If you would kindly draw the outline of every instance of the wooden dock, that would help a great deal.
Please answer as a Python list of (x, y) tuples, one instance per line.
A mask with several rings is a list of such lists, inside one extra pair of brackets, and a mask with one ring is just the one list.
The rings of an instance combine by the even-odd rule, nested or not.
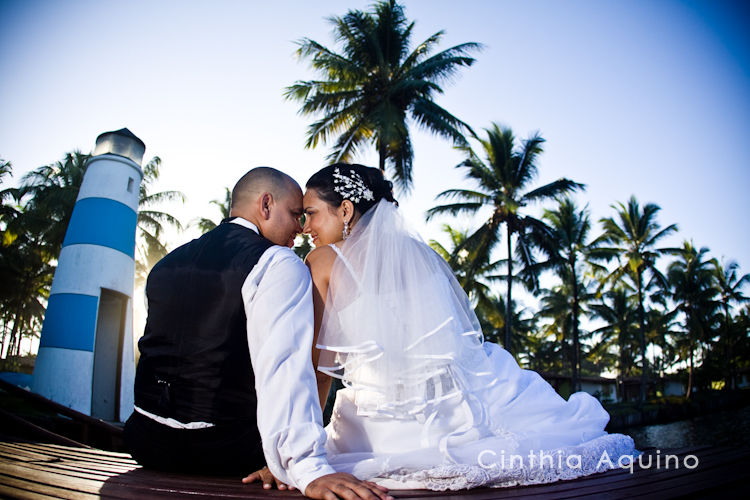
[[(259, 484), (243, 485), (238, 478), (199, 477), (155, 472), (140, 468), (128, 454), (78, 447), (49, 444), (6, 441), (0, 443), (0, 498), (44, 498), (84, 499), (95, 498), (137, 498), (141, 500), (153, 498), (231, 498), (259, 499), (303, 498), (299, 492), (264, 490)], [(574, 480), (541, 485), (495, 489), (486, 488), (444, 493), (420, 490), (391, 491), (395, 498), (486, 499), (521, 498), (628, 498), (637, 497), (662, 499), (692, 497), (699, 498), (721, 496), (725, 498), (745, 498), (750, 487), (746, 485), (747, 467), (750, 462), (750, 450), (712, 447), (676, 450), (647, 450), (656, 465), (657, 454), (661, 456), (662, 467), (641, 468), (636, 465), (632, 474), (628, 469), (617, 469)], [(679, 467), (663, 468), (666, 454), (678, 455)], [(684, 458), (694, 454), (698, 459), (698, 466), (691, 469), (684, 466)], [(687, 465), (694, 465), (690, 458)]]

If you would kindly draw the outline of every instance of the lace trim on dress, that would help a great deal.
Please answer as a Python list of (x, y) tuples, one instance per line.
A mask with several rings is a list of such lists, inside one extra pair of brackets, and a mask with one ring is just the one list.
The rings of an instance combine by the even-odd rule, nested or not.
[(526, 455), (503, 455), (488, 453), (478, 459), (478, 464), (447, 464), (416, 472), (401, 470), (382, 475), (372, 480), (393, 489), (411, 489), (417, 486), (438, 491), (466, 489), (480, 487), (505, 487), (546, 483), (573, 479), (598, 472), (602, 472), (618, 467), (621, 457), (625, 457), (629, 460), (635, 459), (640, 452), (634, 452), (633, 440), (628, 436), (617, 434), (609, 434), (588, 442), (584, 445)]

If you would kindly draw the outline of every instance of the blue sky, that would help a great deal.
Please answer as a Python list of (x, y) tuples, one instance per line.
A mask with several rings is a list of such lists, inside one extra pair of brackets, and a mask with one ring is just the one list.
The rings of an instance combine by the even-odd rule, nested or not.
[[(414, 43), (443, 28), (446, 32), (442, 48), (471, 40), (485, 44), (474, 65), (445, 87), (437, 102), (479, 131), (494, 122), (510, 126), (521, 139), (538, 130), (548, 140), (540, 160), (540, 184), (563, 176), (588, 185), (576, 200), (590, 206), (593, 221), (614, 214), (609, 205), (636, 195), (639, 201), (659, 203), (661, 224), (678, 223), (679, 234), (665, 243), (676, 247), (684, 238), (711, 249), (711, 256), (733, 258), (750, 273), (750, 242), (746, 194), (750, 185), (750, 45), (748, 8), (738, 1), (491, 1), (405, 0), (406, 15), (416, 22)], [(282, 100), (282, 87), (313, 76), (306, 63), (296, 60), (294, 40), (306, 36), (333, 46), (327, 15), (342, 15), (350, 8), (367, 8), (370, 2), (356, 1), (203, 2), (163, 1), (0, 1), (0, 156), (13, 162), (16, 182), (29, 170), (57, 160), (70, 149), (92, 150), (97, 134), (127, 126), (147, 144), (147, 157), (158, 155), (163, 159), (161, 189), (180, 189), (189, 197), (186, 206), (171, 209), (186, 222), (199, 216), (218, 217), (210, 203), (250, 167), (267, 164), (288, 172), (301, 183), (324, 164), (325, 146), (312, 151), (303, 149), (308, 118), (297, 115), (297, 104)], [(415, 129), (415, 191), (399, 198), (404, 211), (426, 238), (441, 238), (439, 227), (447, 218), (425, 224), (421, 216), (441, 190), (468, 185), (456, 166), (462, 158), (448, 143)], [(173, 246), (195, 236), (195, 230), (173, 236)], [(358, 159), (363, 163), (376, 164), (374, 151)], [(470, 228), (479, 220), (456, 223)]]

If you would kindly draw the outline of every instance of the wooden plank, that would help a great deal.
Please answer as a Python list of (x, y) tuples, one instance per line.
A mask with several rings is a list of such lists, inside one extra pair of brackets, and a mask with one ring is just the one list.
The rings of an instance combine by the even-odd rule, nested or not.
[(106, 451), (93, 448), (85, 449), (75, 448), (51, 444), (37, 443), (31, 443), (23, 447), (28, 449), (42, 453), (47, 453), (57, 455), (64, 454), (65, 456), (78, 457), (94, 457), (98, 460), (105, 460), (113, 462), (122, 462), (136, 464), (130, 454)]
[(71, 470), (75, 470), (85, 472), (89, 472), (109, 477), (113, 475), (125, 473), (134, 469), (131, 467), (114, 467), (103, 464), (98, 464), (94, 462), (87, 463), (65, 460), (55, 460), (53, 461), (35, 461), (21, 462), (17, 465), (25, 465), (44, 468), (44, 470), (54, 471), (60, 468), (67, 468)]
[(607, 492), (600, 492), (590, 493), (591, 497), (607, 499), (612, 498), (653, 498), (657, 499), (678, 498), (686, 496), (702, 496), (705, 491), (705, 496), (711, 496), (710, 492), (721, 486), (725, 486), (740, 481), (743, 473), (747, 470), (745, 466), (738, 464), (733, 464), (729, 469), (734, 474), (738, 474), (733, 478), (729, 478), (725, 481), (720, 480), (708, 473), (699, 473), (688, 478), (682, 477), (664, 477), (659, 481), (647, 484), (640, 484), (636, 482), (628, 488)]
[(248, 498), (252, 499), (269, 498), (300, 498), (303, 496), (298, 492), (291, 493), (287, 491), (271, 490), (263, 490), (260, 485), (244, 485), (238, 480), (225, 481), (218, 486), (204, 483), (186, 483), (184, 476), (182, 481), (177, 482), (146, 479), (140, 473), (130, 477), (118, 477), (106, 482), (102, 487), (101, 491), (102, 495), (109, 495), (113, 492), (128, 492), (130, 496), (147, 497), (152, 496), (171, 496), (197, 498)]
[(35, 393), (31, 392), (0, 379), (0, 389), (38, 404), (42, 406), (49, 411), (52, 411), (68, 417), (74, 420), (117, 436), (121, 436), (122, 432), (122, 428), (82, 413), (60, 404)]
[(9, 476), (0, 476), (0, 485), (14, 488), (21, 492), (26, 492), (38, 497), (45, 498), (59, 498), (75, 500), (91, 500), (99, 498), (98, 495), (93, 495), (69, 490), (71, 489), (61, 488), (45, 483), (34, 482)]
[(12, 414), (0, 409), (0, 418), (4, 423), (17, 431), (23, 428), (22, 435), (29, 435), (36, 439), (45, 440), (54, 443), (70, 446), (86, 448), (90, 448), (89, 446), (74, 440), (50, 431), (14, 414)]
[(47, 463), (51, 463), (65, 461), (72, 463), (82, 463), (94, 466), (102, 466), (122, 471), (129, 470), (137, 466), (135, 462), (127, 463), (121, 463), (97, 460), (96, 457), (90, 457), (82, 456), (79, 458), (73, 458), (67, 457), (63, 454), (42, 454), (22, 448), (0, 445), (0, 458), (24, 462)]
[(88, 456), (100, 456), (115, 460), (116, 459), (121, 459), (134, 462), (130, 454), (128, 453), (109, 451), (96, 448), (92, 448), (82, 449), (46, 443), (27, 443), (30, 448), (40, 449), (52, 451), (58, 450), (73, 453), (79, 453)]
[[(675, 477), (688, 475), (695, 471), (682, 466), (678, 469), (665, 469), (663, 462), (661, 469), (652, 468), (648, 469), (642, 469), (636, 466), (633, 476), (628, 469), (616, 469), (602, 474), (598, 474), (574, 480), (550, 484), (546, 489), (551, 492), (575, 489), (579, 495), (587, 488), (600, 488), (605, 487), (609, 489), (629, 487), (633, 478), (637, 475), (637, 482), (642, 484), (658, 481), (665, 475)], [(737, 454), (716, 452), (708, 456), (699, 453), (700, 468), (720, 466), (736, 458), (747, 458), (748, 454), (744, 451)], [(692, 453), (686, 453), (680, 457), (681, 463), (684, 456)]]
[[(163, 475), (159, 473), (153, 473), (149, 481), (144, 481), (143, 475), (130, 481), (123, 479), (123, 474), (110, 477), (98, 477), (79, 472), (73, 475), (69, 475), (63, 471), (55, 469), (45, 464), (26, 464), (17, 467), (0, 461), (0, 473), (35, 483), (52, 484), (63, 488), (88, 494), (96, 495), (120, 491), (123, 498), (163, 496), (202, 498), (215, 498), (219, 497), (236, 498), (248, 498), (248, 490), (254, 489), (252, 485), (243, 485), (239, 479), (217, 480), (210, 478), (210, 482), (197, 482), (194, 478), (180, 475)], [(288, 498), (289, 492), (280, 492), (276, 490), (274, 496)], [(265, 498), (269, 496), (265, 490), (258, 488), (262, 495), (256, 498)], [(302, 496), (296, 493), (295, 497)]]
[(31, 500), (46, 500), (52, 498), (65, 498), (63, 497), (56, 497), (35, 493), (24, 489), (20, 489), (9, 485), (4, 484), (3, 480), (0, 476), (0, 498), (28, 499)]
[(191, 477), (186, 481), (187, 477), (182, 475), (166, 475), (141, 469), (123, 475), (113, 477), (107, 481), (103, 488), (115, 487), (146, 488), (150, 491), (163, 491), (184, 492), (187, 486), (189, 491), (196, 494), (210, 494), (224, 497), (237, 498), (244, 498), (250, 492), (257, 490), (265, 496), (273, 492), (273, 496), (289, 495), (289, 491), (263, 490), (260, 484), (244, 485), (239, 478), (215, 478), (211, 476), (195, 478)]
[(717, 485), (726, 482), (715, 475), (715, 471), (736, 463), (734, 459), (740, 457), (747, 457), (746, 453), (725, 455), (725, 459), (717, 459), (709, 464), (704, 464), (695, 469), (690, 469), (683, 467), (679, 469), (658, 469), (654, 468), (646, 469), (637, 469), (632, 476), (628, 472), (629, 477), (594, 486), (583, 486), (577, 489), (571, 497), (576, 497), (584, 495), (605, 495), (612, 498), (631, 497), (635, 491), (645, 494), (654, 491), (660, 491), (664, 489), (663, 485), (690, 484), (707, 479)]
[[(74, 491), (89, 495), (105, 494), (117, 498), (155, 498), (188, 496), (192, 498), (302, 498), (299, 492), (263, 490), (260, 484), (244, 485), (236, 478), (225, 478), (209, 476), (191, 476), (158, 472), (140, 468), (127, 454), (76, 449), (54, 445), (29, 445), (21, 443), (2, 443), (0, 449), (0, 483), (6, 478), (29, 482), (40, 491), (45, 487)], [(664, 498), (701, 491), (712, 492), (722, 488), (732, 491), (741, 475), (750, 456), (750, 451), (718, 448), (685, 448), (678, 451), (661, 450), (662, 469), (655, 469), (656, 451), (651, 450), (653, 468), (641, 469), (637, 465), (632, 476), (627, 469), (617, 469), (572, 480), (545, 484), (503, 488), (481, 488), (470, 490), (439, 492), (423, 490), (395, 490), (391, 493), (398, 498), (426, 498), (487, 500), (505, 498), (570, 498), (574, 497), (621, 498), (637, 495), (657, 495)], [(685, 456), (691, 454), (699, 457), (699, 468), (692, 470), (684, 467), (664, 469), (666, 455), (676, 455), (682, 465)], [(16, 482), (6, 487), (18, 488), (20, 483)]]
[(0, 443), (0, 458), (19, 461), (50, 461), (59, 460), (59, 458), (50, 455), (46, 455), (24, 449), (20, 449), (3, 445), (6, 443)]
[(115, 464), (108, 462), (100, 462), (95, 460), (75, 459), (66, 458), (62, 457), (58, 462), (63, 462), (69, 465), (73, 465), (81, 468), (95, 470), (102, 472), (122, 473), (127, 472), (139, 467), (138, 465), (122, 464)]
[[(85, 477), (91, 479), (105, 480), (113, 476), (131, 471), (138, 466), (113, 466), (92, 461), (84, 462), (75, 460), (61, 459), (56, 460), (38, 461), (23, 461), (16, 464), (29, 467), (36, 470), (64, 474), (74, 477)], [(0, 463), (7, 462), (0, 459)]]
[(118, 474), (106, 474), (95, 471), (73, 467), (63, 462), (53, 463), (29, 463), (23, 464), (23, 466), (43, 473), (58, 474), (62, 474), (74, 478), (80, 478), (93, 480), (102, 482)]
[(101, 493), (103, 497), (112, 498), (122, 498), (131, 499), (136, 497), (140, 500), (155, 498), (176, 498), (209, 499), (221, 498), (228, 499), (266, 500), (271, 499), (291, 499), (298, 500), (304, 498), (299, 492), (292, 493), (287, 491), (269, 490), (264, 490), (260, 487), (252, 487), (255, 485), (244, 485), (231, 491), (206, 491), (170, 489), (146, 489), (137, 485), (127, 486), (107, 483), (103, 487)]
[(36, 464), (30, 464), (18, 465), (5, 462), (0, 462), (0, 474), (13, 477), (35, 483), (50, 484), (76, 492), (87, 493), (93, 495), (98, 495), (102, 485), (102, 481), (93, 480), (70, 476), (42, 469)]
[(69, 449), (47, 450), (40, 448), (30, 448), (33, 450), (40, 452), (44, 452), (51, 456), (62, 459), (69, 460), (76, 460), (84, 462), (107, 464), (107, 465), (125, 467), (134, 467), (138, 465), (133, 459), (123, 459), (115, 457), (101, 456), (73, 451)]
[[(632, 476), (627, 469), (620, 468), (575, 479), (537, 485), (528, 485), (521, 487), (513, 487), (490, 489), (490, 493), (474, 495), (461, 494), (461, 498), (536, 498), (540, 495), (546, 497), (550, 495), (561, 498), (574, 497), (580, 496), (588, 491), (593, 495), (613, 490), (622, 489), (626, 491), (634, 485), (645, 481), (649, 483), (661, 481), (665, 477), (675, 476), (676, 469), (641, 469), (637, 468)], [(705, 468), (709, 466), (713, 468), (721, 466), (733, 460), (742, 459), (747, 460), (750, 456), (749, 451), (724, 450), (712, 448), (702, 447), (703, 453), (698, 453), (701, 466)], [(393, 490), (394, 496), (402, 498), (416, 498), (428, 496), (435, 493), (425, 491), (403, 490)], [(683, 467), (680, 474), (687, 483), (691, 478), (687, 475), (694, 471)], [(684, 448), (682, 457), (691, 453), (697, 448)], [(662, 453), (662, 458), (667, 454), (676, 454), (666, 449), (667, 453)]]

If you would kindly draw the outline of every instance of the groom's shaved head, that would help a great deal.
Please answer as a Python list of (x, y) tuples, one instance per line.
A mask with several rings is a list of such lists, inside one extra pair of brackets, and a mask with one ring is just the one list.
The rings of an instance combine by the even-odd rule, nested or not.
[(230, 216), (238, 216), (254, 224), (263, 237), (278, 245), (293, 246), (296, 235), (302, 231), (300, 224), (300, 218), (303, 212), (302, 205), (303, 198), (300, 186), (289, 176), (277, 170), (267, 167), (258, 167), (247, 172), (237, 183), (233, 190), (231, 203)]
[(295, 189), (301, 191), (301, 189), (294, 179), (280, 171), (269, 167), (257, 167), (247, 172), (236, 184), (232, 192), (231, 199), (231, 208), (236, 209), (254, 201), (261, 193), (268, 192), (278, 199), (283, 198)]

